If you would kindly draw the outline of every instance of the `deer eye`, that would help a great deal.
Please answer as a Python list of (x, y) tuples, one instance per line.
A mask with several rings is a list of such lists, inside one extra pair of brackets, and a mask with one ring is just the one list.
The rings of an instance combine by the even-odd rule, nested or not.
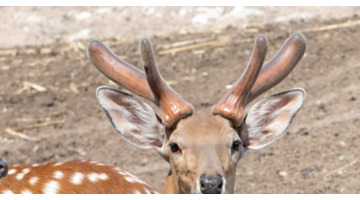
[(237, 151), (241, 150), (240, 149), (240, 145), (242, 144), (241, 141), (237, 140), (233, 142), (232, 146), (232, 150)]
[(171, 150), (172, 153), (181, 153), (181, 149), (179, 147), (176, 143), (170, 143), (169, 146)]

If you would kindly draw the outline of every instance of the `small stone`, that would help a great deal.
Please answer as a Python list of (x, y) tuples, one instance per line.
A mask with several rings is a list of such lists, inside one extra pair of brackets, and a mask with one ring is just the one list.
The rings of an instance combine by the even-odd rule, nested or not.
[(226, 89), (230, 89), (234, 86), (232, 85), (226, 85), (225, 87)]
[(280, 176), (284, 177), (288, 176), (288, 173), (285, 171), (280, 171), (279, 174)]
[(347, 146), (346, 145), (346, 143), (344, 141), (340, 141), (339, 144), (343, 147)]

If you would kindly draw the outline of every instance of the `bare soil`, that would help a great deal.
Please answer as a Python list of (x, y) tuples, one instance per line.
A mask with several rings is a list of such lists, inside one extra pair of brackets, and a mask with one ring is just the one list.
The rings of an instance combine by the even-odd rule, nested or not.
[[(158, 65), (163, 76), (185, 99), (193, 104), (197, 112), (210, 112), (211, 106), (219, 100), (227, 91), (226, 86), (233, 83), (241, 74), (248, 61), (255, 37), (260, 33), (268, 36), (269, 46), (267, 60), (271, 58), (289, 36), (296, 31), (302, 32), (307, 40), (307, 49), (304, 57), (292, 73), (281, 83), (266, 93), (265, 96), (298, 87), (304, 88), (307, 93), (305, 104), (293, 121), (284, 137), (262, 150), (248, 152), (238, 165), (235, 189), (235, 193), (360, 193), (360, 162), (358, 154), (360, 147), (359, 129), (360, 125), (360, 57), (359, 24), (355, 23), (360, 17), (356, 16), (328, 20), (320, 19), (266, 23), (254, 25), (248, 29), (229, 27), (218, 30), (184, 34), (170, 33), (165, 36), (154, 36), (150, 38), (156, 49)], [(95, 89), (103, 84), (117, 88), (88, 61), (86, 54), (87, 39), (73, 42), (39, 45), (20, 46), (15, 48), (3, 48), (0, 52), (0, 144), (0, 156), (6, 159), (10, 164), (23, 163), (38, 163), (79, 159), (95, 160), (116, 165), (132, 172), (161, 190), (169, 168), (168, 164), (160, 158), (155, 151), (139, 149), (123, 140), (114, 130), (95, 98)], [(181, 41), (211, 37), (227, 37), (232, 41), (173, 54), (159, 55), (160, 46)], [(103, 39), (120, 57), (136, 66), (141, 67), (137, 40), (109, 38)], [(316, 28), (333, 24), (341, 24), (348, 21), (350, 25), (322, 31)], [(23, 138), (9, 134), (10, 128), (27, 136)], [(307, 31), (313, 28), (318, 30)]]

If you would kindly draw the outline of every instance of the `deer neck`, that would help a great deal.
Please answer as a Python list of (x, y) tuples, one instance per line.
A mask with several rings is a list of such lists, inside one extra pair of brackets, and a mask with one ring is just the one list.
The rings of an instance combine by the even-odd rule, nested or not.
[(176, 181), (174, 180), (174, 176), (172, 175), (171, 170), (170, 171), (166, 179), (163, 190), (163, 192), (161, 193), (166, 194), (179, 194), (179, 190), (177, 184), (176, 186)]

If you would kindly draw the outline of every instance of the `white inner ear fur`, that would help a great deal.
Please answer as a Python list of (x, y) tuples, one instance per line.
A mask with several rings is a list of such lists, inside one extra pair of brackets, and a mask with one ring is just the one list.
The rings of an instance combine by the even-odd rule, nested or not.
[(270, 144), (278, 139), (283, 135), (290, 124), (292, 119), (296, 113), (301, 107), (305, 98), (306, 94), (304, 89), (298, 88), (292, 90), (277, 94), (266, 98), (260, 101), (253, 106), (249, 111), (248, 115), (246, 119), (246, 127), (245, 132), (247, 130), (249, 137), (250, 142), (249, 149), (259, 149), (264, 147)]
[(153, 148), (161, 152), (165, 134), (165, 129), (157, 120), (155, 113), (151, 107), (146, 103), (135, 98), (130, 95), (121, 92), (108, 87), (102, 86), (97, 89), (97, 97), (100, 104), (107, 114), (113, 125), (123, 138), (140, 148), (146, 149)]

